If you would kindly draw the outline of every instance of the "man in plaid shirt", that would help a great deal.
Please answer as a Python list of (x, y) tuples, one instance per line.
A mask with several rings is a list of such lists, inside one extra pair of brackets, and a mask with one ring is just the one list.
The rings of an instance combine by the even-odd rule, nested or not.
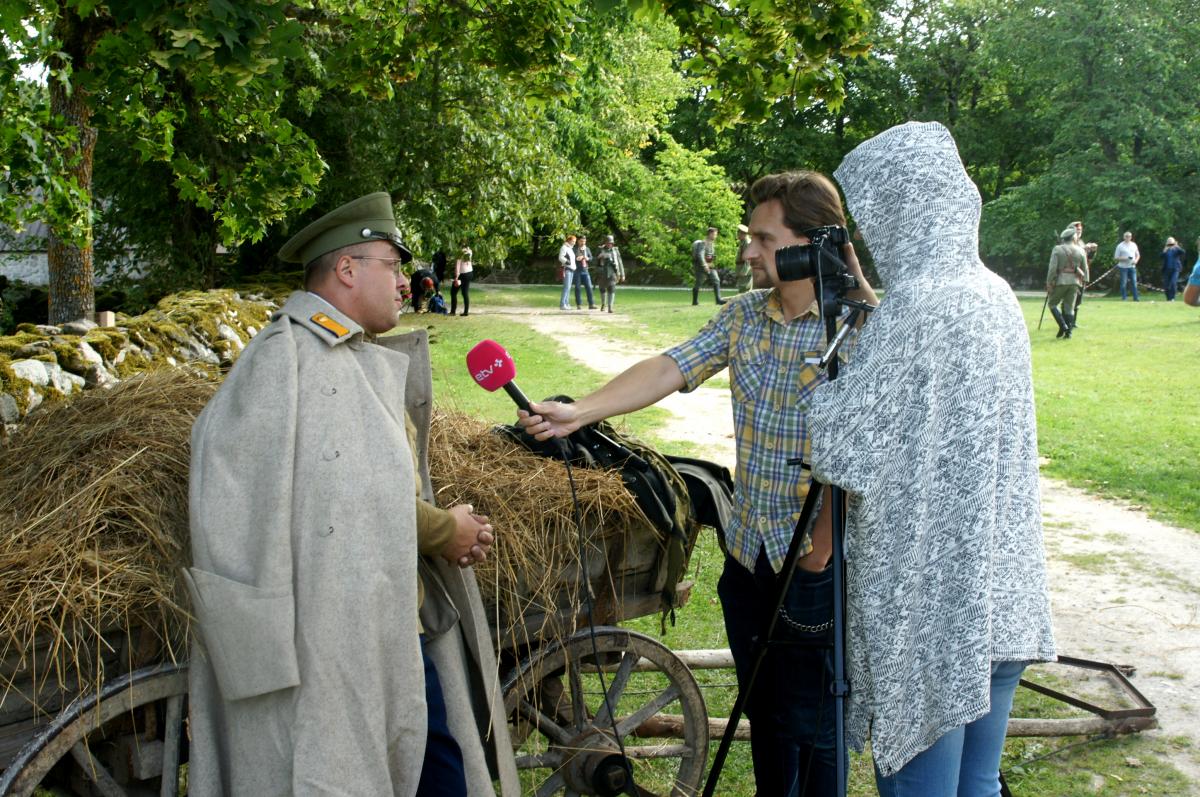
[[(639, 362), (596, 391), (570, 405), (550, 401), (530, 404), (534, 414), (519, 412), (521, 425), (538, 439), (562, 437), (587, 424), (646, 407), (677, 390), (691, 391), (720, 370), (729, 367), (737, 449), (735, 480), (736, 515), (721, 542), (727, 556), (718, 588), (739, 682), (743, 684), (752, 665), (753, 640), (773, 607), (773, 592), (808, 489), (808, 477), (785, 460), (808, 453), (806, 415), (811, 391), (826, 378), (815, 364), (826, 342), (812, 280), (780, 281), (775, 264), (776, 249), (810, 242), (804, 233), (825, 225), (846, 225), (837, 190), (825, 176), (812, 172), (792, 172), (764, 177), (752, 186), (751, 240), (745, 251), (756, 289), (730, 300), (694, 338), (657, 356)], [(787, 644), (773, 647), (765, 659), (746, 709), (754, 731), (752, 745), (757, 791), (759, 795), (822, 795), (834, 792), (836, 756), (828, 642), (832, 615), (831, 527), (827, 501), (812, 527), (803, 531), (803, 554), (790, 586), (780, 627)], [(849, 296), (875, 304), (875, 295), (863, 276), (851, 245), (845, 246), (843, 258), (861, 286)]]

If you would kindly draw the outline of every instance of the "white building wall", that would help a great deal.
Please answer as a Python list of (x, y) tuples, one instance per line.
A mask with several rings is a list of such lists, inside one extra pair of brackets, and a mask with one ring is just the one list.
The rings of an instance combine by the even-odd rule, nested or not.
[(19, 253), (5, 252), (0, 252), (0, 273), (12, 280), (19, 280), (30, 284), (43, 286), (48, 284), (48, 258), (44, 252)]

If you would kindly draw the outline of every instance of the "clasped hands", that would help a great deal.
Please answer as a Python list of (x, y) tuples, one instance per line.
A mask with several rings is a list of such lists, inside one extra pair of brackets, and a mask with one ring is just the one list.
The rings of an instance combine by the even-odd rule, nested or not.
[(442, 552), (442, 556), (450, 563), (465, 568), (485, 561), (495, 538), (492, 527), (487, 516), (474, 513), (472, 504), (461, 504), (450, 508), (449, 513), (454, 517), (456, 525), (455, 534)]

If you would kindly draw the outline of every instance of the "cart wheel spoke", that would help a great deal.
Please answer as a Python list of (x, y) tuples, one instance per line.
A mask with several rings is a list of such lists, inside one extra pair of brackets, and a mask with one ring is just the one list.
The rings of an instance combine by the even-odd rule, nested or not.
[(540, 710), (530, 702), (522, 700), (520, 706), (521, 715), (533, 721), (538, 730), (552, 740), (563, 745), (568, 744), (572, 738), (572, 734), (566, 729), (557, 724), (554, 720)]
[(563, 759), (563, 755), (561, 751), (557, 750), (551, 750), (542, 753), (534, 754), (520, 755), (516, 757), (516, 765), (517, 769), (545, 769), (556, 770), (562, 765)]
[(561, 773), (555, 772), (551, 777), (541, 784), (535, 793), (535, 797), (551, 797), (556, 794), (565, 787), (565, 781)]
[(626, 736), (648, 719), (656, 714), (664, 708), (679, 699), (680, 693), (678, 686), (672, 684), (653, 699), (631, 714), (619, 720), (617, 727), (617, 733), (622, 737)]
[(595, 724), (599, 725), (609, 723), (609, 706), (615, 711), (631, 676), (634, 665), (640, 659), (640, 655), (631, 651), (625, 651), (606, 693), (606, 699), (599, 708), (595, 720)]
[(70, 753), (87, 779), (93, 783), (97, 791), (104, 797), (128, 797), (126, 792), (87, 747), (84, 741), (79, 741), (72, 746)]
[(588, 708), (586, 704), (581, 673), (581, 662), (579, 658), (572, 658), (568, 663), (567, 668), (572, 714), (571, 719), (572, 727), (577, 731), (582, 730), (587, 724), (589, 717)]
[(642, 760), (666, 758), (691, 758), (694, 751), (686, 744), (663, 744), (661, 745), (651, 745), (625, 746), (625, 753), (629, 758)]
[(179, 775), (178, 771), (182, 730), (183, 704), (184, 698), (181, 694), (166, 699), (162, 772), (160, 788), (160, 797), (177, 797), (179, 786)]

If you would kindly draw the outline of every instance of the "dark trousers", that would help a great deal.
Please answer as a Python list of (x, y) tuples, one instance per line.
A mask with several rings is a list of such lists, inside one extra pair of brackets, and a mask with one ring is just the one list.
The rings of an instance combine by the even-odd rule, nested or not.
[(1165, 266), (1162, 270), (1163, 286), (1165, 297), (1168, 301), (1173, 301), (1177, 291), (1178, 280), (1180, 272), (1180, 266)]
[[(833, 698), (829, 691), (832, 675), (830, 632), (797, 630), (797, 626), (823, 626), (832, 618), (832, 568), (817, 574), (796, 569), (784, 607), (787, 616), (776, 625), (776, 642), (766, 655), (745, 708), (751, 724), (751, 743), (757, 794), (766, 797), (821, 797), (834, 794), (836, 786), (836, 735)], [(753, 667), (754, 640), (774, 606), (777, 578), (761, 549), (753, 574), (728, 555), (718, 587), (728, 638), (741, 688)]]
[(467, 791), (462, 751), (450, 732), (442, 689), (435, 667), (425, 651), (425, 638), (421, 635), (422, 654), (424, 663), (425, 684), (428, 713), (428, 731), (424, 758), (419, 785), (416, 793), (417, 797), (466, 797)]
[(451, 292), (451, 301), (450, 314), (455, 315), (457, 308), (458, 293), (461, 289), (463, 302), (463, 314), (466, 315), (469, 311), (469, 286), (473, 276), (473, 272), (469, 272), (459, 276), (458, 281), (459, 285), (452, 285)]
[(698, 304), (699, 292), (703, 284), (711, 285), (714, 294), (715, 302), (721, 303), (720, 285), (718, 272), (715, 268), (707, 271), (694, 268), (694, 282), (692, 292), (692, 301), (693, 305)]

